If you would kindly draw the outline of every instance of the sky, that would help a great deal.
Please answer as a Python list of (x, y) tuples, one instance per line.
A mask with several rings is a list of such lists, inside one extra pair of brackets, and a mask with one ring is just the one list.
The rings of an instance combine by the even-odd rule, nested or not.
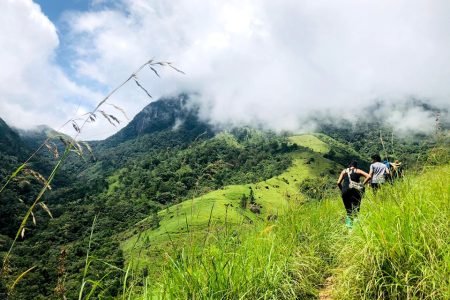
[(58, 0), (39, 0), (33, 1), (39, 5), (42, 11), (52, 22), (57, 24), (60, 20), (61, 15), (66, 11), (86, 11), (93, 7), (90, 0), (68, 0), (64, 1)]
[[(188, 92), (195, 93), (194, 101), (200, 105), (201, 117), (212, 124), (220, 126), (237, 125), (260, 125), (273, 130), (308, 131), (314, 128), (308, 122), (308, 116), (329, 114), (353, 119), (375, 102), (385, 102), (383, 116), (400, 131), (412, 130), (426, 132), (432, 130), (435, 117), (428, 112), (405, 105), (409, 99), (416, 98), (444, 109), (450, 109), (450, 2), (445, 0), (426, 1), (402, 0), (343, 0), (339, 1), (255, 0), (170, 0), (1, 0), (0, 8), (0, 117), (13, 126), (28, 129), (43, 123), (68, 133), (74, 133), (70, 124), (60, 127), (68, 120), (81, 118), (109, 93), (149, 59), (172, 62), (184, 75), (166, 67), (158, 67), (160, 79), (147, 67), (137, 75), (139, 82), (153, 95), (151, 100), (133, 81), (125, 85), (109, 99), (102, 109), (120, 118), (121, 124), (115, 128), (105, 120), (87, 124), (80, 137), (86, 139), (102, 139), (116, 132), (146, 105), (162, 96)], [(128, 119), (112, 105), (125, 109)]]

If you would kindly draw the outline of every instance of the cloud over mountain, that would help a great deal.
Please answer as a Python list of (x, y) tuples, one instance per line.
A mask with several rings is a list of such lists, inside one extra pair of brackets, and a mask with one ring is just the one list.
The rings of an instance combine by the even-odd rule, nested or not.
[[(284, 0), (275, 2), (267, 0), (219, 1), (181, 0), (172, 1), (156, 0), (119, 0), (100, 7), (93, 3), (93, 10), (85, 12), (71, 12), (66, 14), (66, 47), (72, 51), (70, 59), (74, 80), (67, 84), (75, 93), (77, 82), (88, 81), (107, 90), (128, 76), (138, 66), (151, 57), (172, 61), (185, 72), (186, 76), (167, 70), (161, 70), (162, 80), (157, 79), (149, 69), (139, 78), (155, 97), (173, 93), (193, 91), (199, 95), (196, 99), (201, 105), (202, 116), (214, 124), (259, 124), (278, 130), (295, 130), (304, 128), (306, 117), (318, 111), (326, 111), (351, 118), (376, 101), (385, 101), (388, 110), (403, 107), (392, 103), (403, 103), (413, 97), (426, 101), (440, 107), (449, 108), (450, 86), (447, 81), (450, 76), (450, 4), (446, 1), (360, 1), (350, 0), (337, 2)], [(111, 100), (125, 108), (132, 117), (149, 102), (148, 98), (133, 86), (128, 86)], [(48, 48), (43, 56), (50, 60), (54, 49), (58, 47), (56, 34), (50, 23), (46, 28)], [(406, 122), (401, 126), (430, 126), (428, 115), (416, 113), (421, 118), (415, 122)], [(88, 110), (94, 101), (91, 96), (89, 101), (82, 102), (82, 110)], [(398, 116), (406, 115), (399, 109)], [(58, 78), (66, 78), (59, 73)]]
[[(85, 38), (86, 44), (78, 45), (79, 53), (83, 53), (78, 61), (80, 72), (102, 82), (114, 82), (126, 65), (136, 65), (150, 56), (172, 59), (189, 75), (182, 77), (165, 72), (166, 79), (155, 89), (157, 93), (191, 90), (199, 93), (204, 115), (214, 123), (260, 123), (276, 129), (299, 129), (305, 116), (317, 110), (329, 110), (338, 114), (357, 114), (360, 108), (379, 100), (389, 103), (401, 102), (413, 97), (424, 99), (440, 106), (449, 106), (450, 87), (447, 83), (450, 73), (450, 58), (447, 54), (450, 44), (449, 4), (445, 1), (423, 2), (399, 1), (345, 1), (341, 2), (305, 1), (207, 1), (148, 1), (124, 0), (116, 7), (98, 12), (73, 15), (73, 32)], [(88, 69), (85, 63), (87, 59), (92, 59)]]

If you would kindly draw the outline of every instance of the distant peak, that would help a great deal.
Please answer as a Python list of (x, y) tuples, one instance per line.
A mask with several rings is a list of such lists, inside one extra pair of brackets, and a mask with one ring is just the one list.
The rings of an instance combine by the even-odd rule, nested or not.
[(135, 138), (142, 135), (155, 133), (169, 130), (173, 131), (180, 130), (192, 130), (201, 127), (206, 128), (209, 126), (198, 119), (198, 108), (194, 103), (190, 102), (189, 94), (183, 93), (173, 97), (163, 97), (147, 105), (142, 111), (137, 114), (129, 124), (107, 140), (114, 143), (120, 143), (127, 140)]

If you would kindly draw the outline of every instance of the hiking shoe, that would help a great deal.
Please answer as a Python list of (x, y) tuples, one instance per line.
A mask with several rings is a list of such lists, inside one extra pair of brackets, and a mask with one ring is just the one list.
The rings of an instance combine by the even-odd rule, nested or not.
[(347, 228), (351, 229), (353, 224), (352, 225), (352, 221), (350, 217), (348, 215), (345, 220), (345, 224)]

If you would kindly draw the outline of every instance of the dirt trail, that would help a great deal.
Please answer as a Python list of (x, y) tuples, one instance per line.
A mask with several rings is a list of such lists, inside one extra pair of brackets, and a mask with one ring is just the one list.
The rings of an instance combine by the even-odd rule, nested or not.
[(333, 288), (333, 277), (331, 276), (326, 279), (323, 287), (319, 292), (319, 299), (322, 300), (333, 300), (332, 294)]

